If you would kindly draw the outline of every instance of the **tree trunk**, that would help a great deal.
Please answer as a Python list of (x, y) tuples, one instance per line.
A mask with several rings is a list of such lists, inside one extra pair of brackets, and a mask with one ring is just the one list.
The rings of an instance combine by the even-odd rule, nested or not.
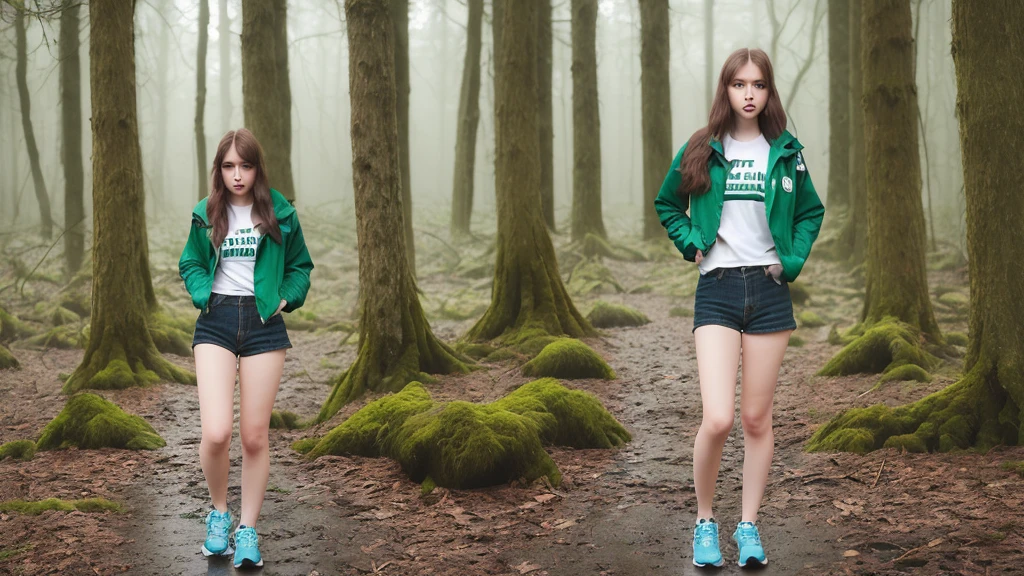
[(398, 133), (396, 109), (397, 99), (393, 47), (395, 31), (388, 0), (347, 0), (345, 6), (349, 46), (352, 160), (359, 257), (359, 279), (361, 315), (359, 351), (356, 360), (346, 373), (335, 379), (332, 390), (318, 417), (318, 421), (326, 420), (367, 388), (378, 391), (398, 391), (412, 380), (431, 381), (425, 372), (434, 373), (467, 372), (466, 366), (449, 347), (435, 338), (423, 313), (405, 249), (405, 236), (395, 232), (403, 227)]
[(710, 114), (712, 103), (716, 89), (716, 79), (714, 63), (714, 0), (704, 0), (704, 8), (703, 12), (704, 22), (704, 43), (705, 65), (705, 83), (706, 111)]
[(597, 0), (572, 0), (572, 56), (574, 161), (571, 236), (573, 241), (581, 241), (589, 232), (605, 239), (606, 235), (602, 215), (600, 124), (597, 73), (596, 38)]
[(491, 304), (485, 314), (467, 334), (468, 340), (489, 340), (502, 336), (512, 344), (519, 338), (541, 334), (579, 336), (596, 334), (588, 322), (575, 308), (561, 281), (552, 243), (542, 216), (539, 189), (540, 158), (537, 101), (536, 95), (537, 5), (531, 1), (504, 13), (501, 22), (501, 44), (497, 52), (501, 59), (496, 68), (495, 118), (496, 143), (495, 162), (498, 232), (496, 262)]
[(397, 103), (398, 136), (402, 198), (402, 205), (406, 251), (412, 273), (415, 278), (416, 265), (412, 210), (411, 188), (409, 124), (410, 73), (409, 64), (408, 21), (409, 0), (390, 0), (391, 17), (394, 27), (394, 57)]
[(218, 22), (219, 44), (220, 74), (221, 116), (222, 133), (225, 133), (231, 129), (231, 114), (232, 110), (231, 95), (231, 64), (230, 53), (231, 41), (230, 20), (228, 16), (227, 0), (219, 0)]
[(44, 238), (48, 239), (52, 238), (52, 219), (48, 194), (40, 165), (40, 159), (31, 118), (31, 103), (27, 80), (27, 51), (25, 9), (23, 3), (17, 1), (15, 5), (16, 59), (16, 77), (25, 143), (30, 162), (32, 177), (41, 219), (41, 231)]
[(152, 308), (152, 287), (149, 274), (141, 158), (136, 111), (133, 10), (126, 10), (119, 0), (91, 0), (90, 5), (90, 61), (91, 121), (93, 137), (93, 276), (90, 338), (81, 364), (64, 384), (63, 391), (69, 394), (84, 388), (119, 388), (150, 384), (163, 379), (195, 383), (195, 377), (171, 364), (159, 354), (150, 334), (147, 320)]
[(839, 258), (847, 260), (851, 267), (856, 267), (864, 263), (867, 241), (867, 204), (863, 96), (862, 85), (863, 55), (861, 38), (862, 34), (862, 17), (861, 0), (849, 1), (849, 16), (850, 28), (849, 32), (850, 76), (849, 85), (850, 124), (849, 157), (848, 174), (850, 206), (841, 231), (836, 253)]
[(287, 33), (287, 0), (243, 0), (241, 47), (244, 123), (260, 142), (264, 150), (270, 185), (294, 203), (296, 196), (291, 161), (291, 102), (288, 66)]
[(470, 0), (467, 27), (467, 38), (459, 105), (454, 174), (453, 197), (451, 221), (451, 235), (469, 234), (473, 202), (476, 142), (479, 119), (479, 104), (482, 31), (483, 0)]
[(208, 29), (210, 17), (209, 8), (209, 0), (199, 0), (198, 42), (197, 53), (197, 86), (195, 106), (194, 127), (197, 155), (198, 177), (198, 199), (201, 200), (209, 194), (209, 169), (207, 165), (204, 120), (206, 93), (206, 61), (208, 38)]
[(952, 49), (957, 81), (957, 107), (964, 174), (971, 295), (969, 339), (962, 380), (909, 405), (893, 408), (882, 406), (847, 411), (815, 433), (809, 449), (866, 451), (886, 447), (918, 452), (974, 448), (982, 452), (999, 445), (1021, 445), (1024, 441), (1022, 410), (1024, 406), (1024, 339), (1020, 334), (1024, 313), (1020, 305), (1020, 274), (1009, 274), (1010, 266), (1024, 258), (1024, 196), (1008, 192), (1021, 189), (1015, 173), (1005, 167), (1015, 165), (1020, 150), (1024, 147), (1024, 120), (1018, 115), (1005, 113), (1024, 98), (1024, 88), (1015, 76), (1024, 65), (1024, 54), (1005, 38), (1024, 29), (1024, 4), (1016, 2), (985, 2), (952, 0)]
[(668, 0), (640, 0), (641, 34), (641, 67), (644, 201), (643, 208), (643, 236), (646, 241), (662, 238), (665, 234), (653, 205), (664, 177), (664, 166), (672, 154), (672, 124), (670, 90), (670, 41)]
[(59, 49), (60, 53), (60, 88), (62, 119), (62, 159), (65, 183), (64, 237), (66, 274), (70, 276), (77, 272), (81, 266), (84, 255), (84, 176), (82, 146), (81, 83), (80, 75), (79, 41), (79, 4), (74, 0), (64, 0), (61, 13)]
[(540, 185), (542, 212), (545, 222), (551, 231), (556, 231), (554, 207), (553, 126), (553, 97), (552, 82), (553, 66), (552, 62), (553, 44), (551, 0), (540, 0), (538, 23), (538, 82), (540, 146), (541, 160)]
[(849, 109), (850, 108), (849, 89), (850, 79), (849, 0), (829, 0), (828, 11), (829, 103), (829, 172), (827, 204), (834, 215), (849, 206), (849, 156), (850, 134)]
[[(157, 55), (157, 68), (156, 72), (157, 90), (156, 96), (157, 104), (156, 131), (155, 129), (156, 149), (154, 155), (157, 189), (154, 194), (158, 204), (169, 196), (166, 178), (166, 150), (168, 134), (167, 124), (168, 112), (167, 104), (170, 90), (168, 85), (170, 45), (170, 36), (169, 23), (161, 20), (159, 25), (160, 29), (159, 38), (159, 51)], [(157, 9), (161, 14), (165, 14), (168, 6), (167, 0), (162, 0), (157, 5)]]

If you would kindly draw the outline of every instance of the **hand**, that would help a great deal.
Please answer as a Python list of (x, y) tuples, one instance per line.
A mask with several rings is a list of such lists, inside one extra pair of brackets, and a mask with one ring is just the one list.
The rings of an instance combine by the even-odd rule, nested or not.
[(773, 264), (768, 267), (768, 272), (776, 281), (780, 280), (783, 272), (783, 267), (779, 264)]
[(695, 262), (699, 265), (703, 259), (704, 258), (702, 250), (698, 250), (696, 254), (695, 261)]
[(280, 314), (284, 307), (286, 306), (287, 302), (286, 300), (282, 299), (277, 309), (273, 315), (271, 316), (275, 315)]

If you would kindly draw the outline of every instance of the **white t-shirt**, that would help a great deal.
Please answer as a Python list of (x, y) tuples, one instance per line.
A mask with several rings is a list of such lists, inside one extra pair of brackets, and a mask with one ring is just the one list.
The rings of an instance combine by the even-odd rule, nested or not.
[(726, 179), (721, 221), (715, 244), (699, 265), (699, 270), (703, 274), (718, 268), (762, 265), (781, 264), (768, 224), (765, 201), (765, 182), (770, 146), (763, 134), (750, 141), (737, 141), (727, 134), (722, 141), (725, 156), (733, 165)]
[(254, 269), (256, 258), (256, 252), (260, 235), (254, 228), (251, 216), (252, 205), (244, 206), (236, 206), (228, 203), (228, 232), (221, 246), (220, 257), (215, 273), (212, 292), (220, 294), (236, 296), (254, 296)]

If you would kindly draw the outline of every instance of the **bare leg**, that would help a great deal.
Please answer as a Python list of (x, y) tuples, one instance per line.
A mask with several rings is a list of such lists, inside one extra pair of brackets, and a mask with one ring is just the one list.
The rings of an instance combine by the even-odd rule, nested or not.
[(704, 325), (694, 331), (703, 411), (703, 419), (694, 444), (694, 481), (698, 504), (698, 518), (709, 518), (713, 516), (712, 504), (721, 461), (722, 450), (733, 424), (736, 381), (740, 353), (741, 335), (738, 331), (719, 325)]
[(771, 465), (774, 448), (774, 436), (772, 426), (772, 413), (773, 397), (781, 365), (792, 330), (766, 334), (742, 334), (742, 355), (743, 363), (741, 391), (741, 416), (744, 440), (744, 457), (741, 521), (757, 522), (757, 514), (762, 502)]
[(242, 502), (240, 523), (247, 526), (255, 526), (263, 503), (269, 475), (269, 445), (268, 434), (270, 417), (282, 374), (286, 351), (282, 349), (240, 359), (239, 368), (240, 392), (240, 426), (243, 451), (242, 476)]
[(205, 476), (214, 507), (221, 512), (227, 512), (227, 497), (229, 462), (229, 446), (232, 433), (233, 417), (233, 399), (236, 369), (236, 358), (232, 352), (213, 344), (197, 344), (194, 349), (202, 433), (199, 451), (202, 470)]

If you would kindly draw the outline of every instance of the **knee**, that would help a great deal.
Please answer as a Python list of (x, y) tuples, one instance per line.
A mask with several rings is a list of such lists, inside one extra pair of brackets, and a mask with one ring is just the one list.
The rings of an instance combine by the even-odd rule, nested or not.
[(754, 437), (762, 437), (772, 432), (772, 415), (770, 411), (749, 411), (741, 414), (744, 435)]
[(232, 433), (231, 427), (216, 427), (218, 428), (203, 429), (201, 442), (202, 446), (213, 452), (220, 452), (228, 450)]
[(243, 428), (241, 432), (241, 440), (244, 453), (251, 454), (255, 454), (267, 451), (269, 446), (268, 433), (268, 429), (264, 427), (259, 428)]
[(716, 415), (704, 415), (701, 426), (705, 431), (714, 437), (723, 439), (729, 435), (733, 425), (733, 414), (727, 413)]

